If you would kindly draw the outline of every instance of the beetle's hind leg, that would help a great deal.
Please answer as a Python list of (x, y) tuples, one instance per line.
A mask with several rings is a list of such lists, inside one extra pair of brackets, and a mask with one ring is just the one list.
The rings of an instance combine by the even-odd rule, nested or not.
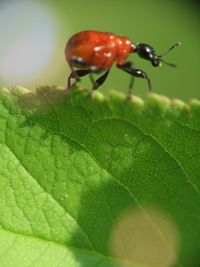
[[(77, 57), (72, 60), (73, 65), (70, 65), (71, 71), (71, 72), (68, 78), (67, 86), (67, 90), (68, 90), (72, 89), (75, 84), (80, 81), (80, 77), (86, 76), (86, 75), (90, 74), (90, 79), (92, 83), (93, 86), (92, 91), (96, 90), (98, 87), (104, 83), (108, 75), (109, 71), (109, 69), (104, 71), (103, 75), (101, 76), (96, 80), (94, 80), (93, 75), (95, 73), (97, 74), (102, 72), (103, 70), (98, 68), (94, 66), (90, 67), (90, 68), (86, 66), (86, 65), (82, 60), (80, 63), (80, 58), (78, 61)], [(74, 67), (75, 65), (78, 69), (78, 65), (84, 69), (80, 69), (74, 70), (73, 66)], [(75, 79), (75, 81), (73, 84), (70, 80)], [(76, 65), (77, 63), (77, 67)]]
[[(102, 75), (96, 80), (94, 80), (93, 76), (93, 72), (95, 71), (91, 71), (90, 74), (90, 79), (92, 83), (93, 86), (92, 91), (97, 90), (99, 86), (101, 86), (105, 81), (109, 73), (109, 70), (108, 70), (106, 71), (105, 71), (103, 75)], [(95, 72), (97, 72), (96, 70)]]
[[(75, 84), (80, 81), (80, 77), (82, 77), (90, 73), (92, 71), (88, 69), (78, 70), (73, 70), (73, 67), (72, 70), (68, 78), (67, 86), (67, 90), (68, 90), (72, 89)], [(75, 79), (75, 82), (73, 83), (71, 83), (71, 79)]]
[[(69, 67), (70, 65), (71, 72), (68, 78), (67, 87), (67, 89), (71, 89), (77, 82), (80, 82), (80, 77), (82, 77), (88, 74), (91, 70), (88, 68), (87, 67), (86, 63), (84, 62), (82, 58), (77, 56), (73, 56), (70, 61)], [(71, 80), (71, 79), (75, 79), (75, 81), (72, 85)], [(78, 68), (76, 69), (78, 70), (74, 70), (74, 67)]]

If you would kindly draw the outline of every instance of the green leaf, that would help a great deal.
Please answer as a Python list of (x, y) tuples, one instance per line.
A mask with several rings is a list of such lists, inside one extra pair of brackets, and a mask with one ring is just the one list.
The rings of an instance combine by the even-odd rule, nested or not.
[(135, 97), (131, 100), (122, 95), (113, 92), (106, 98), (96, 91), (91, 97), (86, 91), (75, 90), (67, 95), (59, 87), (39, 87), (34, 94), (22, 88), (17, 88), (10, 93), (3, 87), (0, 93), (0, 266), (38, 266), (95, 267), (198, 267), (200, 263), (200, 114), (200, 102), (194, 99), (188, 105), (178, 100), (173, 100), (153, 94), (149, 95), (145, 101)]

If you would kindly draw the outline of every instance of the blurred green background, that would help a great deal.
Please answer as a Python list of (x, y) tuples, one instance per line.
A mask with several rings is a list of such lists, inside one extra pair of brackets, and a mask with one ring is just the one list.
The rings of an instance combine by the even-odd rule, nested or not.
[[(197, 1), (189, 0), (142, 0), (138, 1), (132, 0), (115, 1), (111, 0), (92, 1), (92, 0), (77, 1), (65, 0), (39, 0), (18, 0), (14, 1), (0, 0), (0, 19), (1, 31), (0, 54), (0, 84), (9, 87), (17, 84), (26, 87), (33, 88), (38, 85), (45, 84), (57, 84), (65, 86), (69, 70), (64, 58), (64, 49), (67, 39), (73, 34), (81, 30), (90, 29), (113, 32), (117, 34), (127, 35), (134, 42), (144, 42), (153, 46), (159, 54), (167, 49), (173, 42), (181, 41), (183, 45), (174, 50), (165, 57), (166, 61), (172, 62), (178, 65), (177, 69), (164, 65), (160, 68), (153, 68), (150, 63), (143, 60), (134, 54), (129, 57), (134, 61), (137, 68), (140, 68), (147, 72), (152, 82), (154, 92), (176, 98), (187, 100), (191, 98), (200, 98), (200, 33), (199, 29), (200, 17), (200, 6)], [(129, 75), (113, 67), (106, 83), (100, 88), (101, 92), (108, 93), (110, 89), (126, 91), (130, 79)], [(148, 90), (146, 81), (136, 78), (134, 89), (134, 94), (144, 96)], [(92, 87), (87, 76), (82, 79), (82, 86)]]

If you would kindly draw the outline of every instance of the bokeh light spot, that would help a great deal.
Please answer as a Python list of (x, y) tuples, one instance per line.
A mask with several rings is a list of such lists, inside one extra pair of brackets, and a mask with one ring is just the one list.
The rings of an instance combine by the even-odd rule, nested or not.
[[(129, 267), (138, 265), (152, 267), (170, 267), (177, 261), (178, 247), (179, 246), (177, 229), (174, 223), (164, 214), (157, 210), (150, 208), (145, 208), (143, 209), (131, 209), (126, 211), (119, 219), (115, 225), (111, 234), (110, 245), (111, 252), (113, 256), (124, 260), (130, 262)], [(128, 265), (122, 265), (119, 267), (124, 267)]]
[(56, 45), (56, 25), (54, 17), (49, 9), (45, 6), (36, 1), (5, 1), (0, 4), (0, 25), (2, 26), (0, 48), (0, 78), (1, 82), (8, 86), (15, 84), (25, 84), (32, 81), (38, 77), (39, 77), (41, 71), (47, 66), (51, 59)]

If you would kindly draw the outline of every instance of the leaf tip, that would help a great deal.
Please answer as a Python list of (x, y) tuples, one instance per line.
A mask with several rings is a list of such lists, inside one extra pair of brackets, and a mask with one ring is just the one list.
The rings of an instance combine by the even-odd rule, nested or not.
[(137, 108), (141, 108), (140, 109), (144, 107), (144, 102), (142, 98), (141, 100), (141, 98), (137, 96), (133, 96), (130, 100), (130, 102), (134, 104)]
[(191, 108), (196, 108), (194, 109), (198, 108), (199, 110), (200, 106), (200, 101), (196, 99), (191, 99), (190, 104)]
[(111, 102), (115, 102), (115, 103), (124, 101), (125, 100), (130, 104), (134, 104), (134, 106), (138, 108), (142, 108), (144, 106), (144, 102), (140, 97), (133, 95), (130, 96), (126, 95), (123, 93), (118, 92), (113, 90), (109, 94), (109, 99)]
[(28, 89), (21, 86), (15, 86), (11, 89), (10, 93), (11, 91), (11, 94), (19, 96), (22, 95), (29, 94), (31, 91)]
[(149, 105), (153, 107), (155, 107), (159, 109), (164, 110), (168, 109), (170, 106), (170, 99), (167, 97), (162, 95), (158, 95), (154, 93), (150, 93), (148, 96), (147, 101), (147, 105)]
[(10, 92), (6, 87), (2, 86), (0, 86), (0, 91), (2, 92), (9, 93)]
[(126, 98), (125, 97), (124, 93), (119, 92), (114, 90), (111, 90), (108, 95), (110, 99), (115, 99), (120, 100), (118, 99), (122, 100)]
[(186, 103), (179, 99), (172, 99), (171, 102), (173, 108), (175, 108), (175, 109), (180, 111), (185, 110), (189, 110), (189, 107)]
[(100, 102), (104, 101), (105, 99), (105, 97), (102, 93), (98, 91), (95, 91), (91, 93), (92, 100), (93, 99), (94, 99)]

